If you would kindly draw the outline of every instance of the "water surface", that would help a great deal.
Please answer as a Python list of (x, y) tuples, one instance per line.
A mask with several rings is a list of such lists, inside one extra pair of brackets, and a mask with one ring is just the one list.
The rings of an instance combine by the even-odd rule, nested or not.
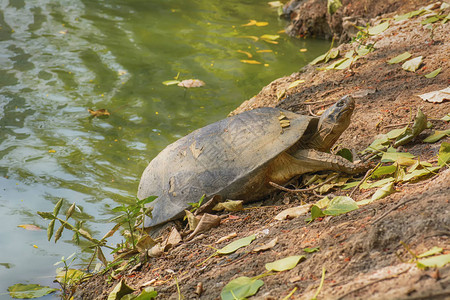
[[(276, 11), (263, 2), (254, 0), (238, 1), (102, 0), (2, 0), (0, 6), (0, 297), (5, 299), (7, 286), (17, 283), (36, 283), (53, 286), (54, 262), (76, 251), (83, 258), (87, 258), (71, 240), (71, 232), (66, 232), (58, 243), (47, 242), (46, 231), (28, 231), (16, 226), (30, 223), (46, 229), (47, 221), (37, 216), (36, 211), (51, 211), (60, 198), (66, 199), (65, 209), (75, 201), (82, 211), (75, 216), (86, 221), (86, 228), (99, 238), (112, 227), (108, 220), (114, 216), (111, 209), (121, 203), (126, 203), (134, 199), (140, 175), (150, 160), (167, 145), (195, 129), (223, 118), (243, 101), (251, 97), (272, 80), (296, 71), (328, 48), (328, 42), (313, 40), (293, 40), (282, 34), (275, 44), (247, 36), (259, 37), (264, 34), (278, 34), (285, 24), (276, 17)], [(176, 86), (166, 86), (161, 83), (178, 75), (182, 79), (199, 78), (207, 84), (203, 87), (186, 90)], [(88, 109), (107, 109), (111, 114), (108, 119), (89, 118)], [(268, 22), (267, 26), (240, 26), (252, 19)], [(250, 59), (262, 62), (258, 65), (240, 62)], [(251, 53), (251, 59), (242, 50)], [(300, 52), (303, 47), (309, 51)]]

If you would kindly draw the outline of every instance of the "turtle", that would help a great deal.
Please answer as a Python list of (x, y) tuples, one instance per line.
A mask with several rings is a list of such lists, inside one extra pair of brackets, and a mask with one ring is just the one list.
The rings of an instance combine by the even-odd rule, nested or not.
[(156, 156), (145, 169), (140, 180), (137, 196), (139, 200), (152, 196), (157, 196), (156, 200), (148, 204), (152, 207), (152, 218), (145, 218), (144, 227), (152, 227), (181, 217), (190, 204), (198, 201), (204, 194), (208, 198), (219, 194), (223, 199), (242, 200), (246, 203), (260, 199), (269, 194), (275, 189), (269, 182), (284, 185), (293, 178), (306, 173), (328, 170), (338, 171), (353, 174), (364, 171), (366, 167), (362, 164), (355, 164), (339, 156), (329, 153), (331, 148), (349, 124), (355, 105), (354, 99), (350, 96), (345, 96), (330, 107), (320, 117), (302, 115), (280, 108), (264, 107), (251, 110), (224, 119), (196, 130), (169, 145)]

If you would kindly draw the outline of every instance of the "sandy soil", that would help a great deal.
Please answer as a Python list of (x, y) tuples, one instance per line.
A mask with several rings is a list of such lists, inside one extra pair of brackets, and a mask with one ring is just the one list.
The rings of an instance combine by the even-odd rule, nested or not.
[[(187, 299), (219, 299), (222, 288), (231, 280), (240, 276), (252, 277), (264, 273), (264, 264), (286, 256), (306, 254), (306, 259), (291, 270), (263, 278), (264, 284), (252, 299), (282, 299), (297, 287), (290, 299), (311, 299), (319, 284), (323, 266), (327, 271), (324, 284), (318, 299), (450, 299), (450, 266), (425, 271), (408, 262), (412, 257), (402, 243), (408, 246), (412, 252), (421, 253), (437, 245), (449, 252), (450, 219), (449, 215), (450, 185), (450, 170), (444, 168), (436, 176), (416, 183), (397, 186), (398, 192), (352, 212), (336, 217), (327, 217), (307, 224), (303, 217), (282, 221), (272, 220), (277, 213), (289, 207), (299, 205), (301, 200), (312, 201), (319, 199), (312, 194), (293, 195), (281, 192), (242, 211), (228, 215), (224, 213), (220, 226), (189, 242), (182, 243), (163, 257), (155, 258), (123, 273), (122, 277), (131, 287), (138, 288), (152, 279), (161, 299), (178, 299), (175, 275), (182, 295)], [(299, 72), (276, 80), (264, 88), (258, 95), (242, 104), (234, 113), (262, 106), (276, 106), (297, 112), (316, 113), (343, 95), (352, 94), (356, 97), (357, 105), (351, 125), (337, 143), (360, 151), (367, 147), (377, 135), (391, 130), (391, 125), (408, 122), (419, 106), (429, 118), (438, 119), (450, 111), (450, 102), (434, 103), (425, 102), (415, 95), (445, 88), (450, 85), (450, 21), (445, 24), (436, 23), (433, 33), (420, 23), (426, 16), (416, 18), (394, 23), (384, 32), (370, 38), (369, 42), (375, 42), (375, 51), (361, 58), (347, 70), (318, 71), (316, 66), (307, 66)], [(214, 244), (218, 239), (234, 232), (238, 233), (236, 239), (255, 233), (258, 237), (251, 245), (227, 256), (217, 256), (200, 266), (196, 266), (214, 252), (208, 245), (221, 248), (230, 241)], [(117, 281), (107, 281), (108, 275), (94, 277), (79, 288), (76, 299), (105, 299)], [(423, 144), (422, 139), (432, 131), (427, 131), (402, 148), (427, 160), (438, 152), (441, 142), (450, 140), (446, 138), (435, 144)], [(408, 50), (414, 56), (423, 56), (423, 63), (415, 73), (404, 71), (399, 64), (389, 65), (386, 61)], [(255, 247), (266, 243), (277, 236), (279, 242), (269, 250), (257, 253), (248, 251)], [(442, 72), (432, 80), (422, 76), (440, 67)], [(412, 0), (403, 6), (404, 10), (411, 11), (420, 7)], [(321, 247), (319, 252), (307, 254), (301, 250), (306, 247)], [(435, 129), (445, 129), (449, 127), (447, 122), (434, 121)], [(353, 195), (354, 200), (364, 199), (368, 194), (364, 190)], [(339, 47), (342, 53), (354, 48), (356, 44), (344, 44)], [(287, 90), (288, 84), (303, 78), (304, 83)], [(204, 286), (200, 296), (195, 293), (198, 283)], [(371, 21), (375, 24), (379, 23), (381, 18), (392, 17), (392, 13)], [(324, 102), (307, 106), (304, 101)]]

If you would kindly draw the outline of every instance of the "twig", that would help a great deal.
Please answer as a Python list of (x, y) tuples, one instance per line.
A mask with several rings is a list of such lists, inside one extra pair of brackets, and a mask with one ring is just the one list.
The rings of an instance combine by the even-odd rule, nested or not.
[(308, 110), (311, 115), (315, 117), (319, 117), (319, 116), (313, 113), (311, 109), (311, 105), (308, 105)]
[(366, 181), (368, 177), (372, 175), (375, 170), (382, 164), (380, 163), (378, 163), (376, 167), (372, 169), (367, 171), (365, 175), (361, 181), (357, 184), (351, 192), (349, 196), (351, 198), (355, 191)]
[(371, 285), (388, 279), (392, 279), (397, 277), (398, 276), (410, 270), (408, 269), (401, 272), (387, 277), (381, 278), (372, 282), (366, 284), (360, 287), (354, 289), (342, 295), (338, 298), (337, 298), (338, 300), (343, 299), (344, 299), (349, 295), (353, 293), (363, 289)]
[(270, 185), (283, 191), (295, 193), (301, 192), (310, 191), (314, 190), (322, 186), (339, 177), (339, 175), (336, 175), (328, 179), (316, 186), (304, 189), (289, 189), (277, 184), (273, 182), (269, 182)]
[(321, 101), (309, 102), (305, 102), (303, 103), (307, 105), (320, 104), (331, 104), (337, 101), (333, 100), (330, 100), (328, 101)]
[[(410, 122), (405, 123), (393, 124), (387, 125), (381, 128), (381, 129), (397, 127), (409, 125), (412, 123), (412, 119)], [(445, 120), (437, 119), (427, 119), (427, 121), (435, 121), (446, 122)]]
[(400, 203), (399, 203), (389, 210), (373, 221), (372, 221), (371, 225), (373, 225), (377, 223), (385, 217), (390, 213), (398, 208), (403, 205), (409, 202), (414, 201), (419, 199), (415, 198), (411, 198), (413, 199), (408, 199), (403, 201)]

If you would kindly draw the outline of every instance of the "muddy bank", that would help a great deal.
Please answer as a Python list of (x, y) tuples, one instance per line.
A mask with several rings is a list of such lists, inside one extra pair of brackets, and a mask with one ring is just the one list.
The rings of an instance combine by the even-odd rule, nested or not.
[(417, 7), (436, 2), (431, 0), (411, 0), (405, 1), (385, 0), (381, 1), (377, 0), (363, 0), (359, 1), (345, 0), (341, 0), (342, 6), (337, 11), (332, 14), (329, 13), (327, 7), (327, 0), (291, 0), (283, 6), (283, 17), (289, 20), (290, 22), (286, 29), (286, 33), (294, 37), (312, 37), (325, 38), (329, 39), (334, 36), (342, 42), (346, 41), (355, 36), (358, 30), (353, 26), (364, 26), (372, 19), (384, 14), (393, 13), (401, 14), (410, 11), (412, 7)]
[[(263, 279), (264, 284), (253, 299), (281, 299), (297, 288), (291, 299), (310, 299), (318, 288), (323, 267), (327, 271), (323, 287), (318, 299), (447, 299), (450, 295), (450, 265), (439, 269), (421, 270), (409, 262), (412, 253), (421, 253), (435, 246), (444, 248), (444, 253), (449, 253), (450, 220), (449, 216), (450, 170), (443, 168), (440, 173), (426, 180), (398, 185), (396, 193), (349, 213), (335, 217), (327, 217), (308, 224), (303, 216), (292, 220), (276, 221), (272, 218), (280, 211), (305, 201), (314, 202), (320, 199), (311, 193), (293, 195), (281, 192), (242, 211), (230, 214), (223, 213), (220, 226), (189, 242), (182, 243), (163, 257), (154, 258), (122, 273), (119, 277), (138, 290), (150, 281), (158, 292), (160, 299), (178, 299), (177, 283), (185, 299), (219, 299), (222, 288), (232, 279), (242, 276), (257, 276), (265, 271), (264, 264), (287, 256), (306, 254), (305, 260), (292, 269)], [(357, 106), (350, 126), (337, 143), (343, 146), (358, 150), (366, 148), (378, 134), (390, 131), (393, 125), (408, 123), (419, 106), (429, 118), (438, 120), (450, 111), (450, 102), (432, 103), (423, 101), (418, 94), (445, 88), (450, 85), (450, 42), (450, 22), (434, 24), (433, 31), (420, 23), (428, 17), (422, 15), (398, 22), (390, 21), (390, 27), (383, 32), (368, 38), (365, 42), (374, 45), (374, 51), (361, 57), (348, 68), (341, 70), (317, 70), (331, 63), (307, 66), (299, 72), (276, 80), (262, 89), (260, 93), (240, 106), (234, 113), (262, 106), (276, 106), (302, 113), (317, 113), (344, 95), (351, 94), (356, 98)], [(79, 288), (76, 299), (105, 299), (119, 280), (109, 280), (108, 274), (95, 276)], [(200, 265), (214, 252), (209, 246), (221, 248), (230, 242), (215, 243), (222, 237), (235, 232), (239, 239), (255, 233), (258, 237), (249, 248), (243, 248), (230, 255), (214, 257)], [(434, 159), (442, 142), (450, 142), (448, 137), (434, 144), (426, 144), (421, 141), (433, 131), (425, 130), (421, 135), (401, 148), (424, 159)], [(415, 73), (403, 70), (400, 64), (387, 64), (386, 61), (406, 51), (410, 52), (412, 57), (423, 56), (423, 61)], [(269, 250), (256, 253), (248, 251), (277, 237), (279, 242)], [(404, 1), (402, 9), (409, 12), (418, 8), (418, 1)], [(339, 45), (341, 56), (355, 48), (357, 43)], [(370, 197), (370, 191), (358, 191), (352, 196), (356, 201)], [(433, 121), (434, 129), (449, 129), (448, 122)], [(397, 13), (390, 13), (371, 20), (372, 25), (378, 24), (385, 18), (392, 17)], [(434, 79), (422, 76), (440, 67), (441, 71)], [(302, 251), (307, 247), (320, 247), (320, 251), (307, 254)], [(289, 89), (289, 85), (298, 80), (305, 81)], [(200, 296), (196, 290), (199, 283), (204, 286)], [(378, 1), (389, 8), (392, 1)], [(343, 0), (344, 7), (351, 4)], [(334, 191), (336, 195), (346, 191)]]

